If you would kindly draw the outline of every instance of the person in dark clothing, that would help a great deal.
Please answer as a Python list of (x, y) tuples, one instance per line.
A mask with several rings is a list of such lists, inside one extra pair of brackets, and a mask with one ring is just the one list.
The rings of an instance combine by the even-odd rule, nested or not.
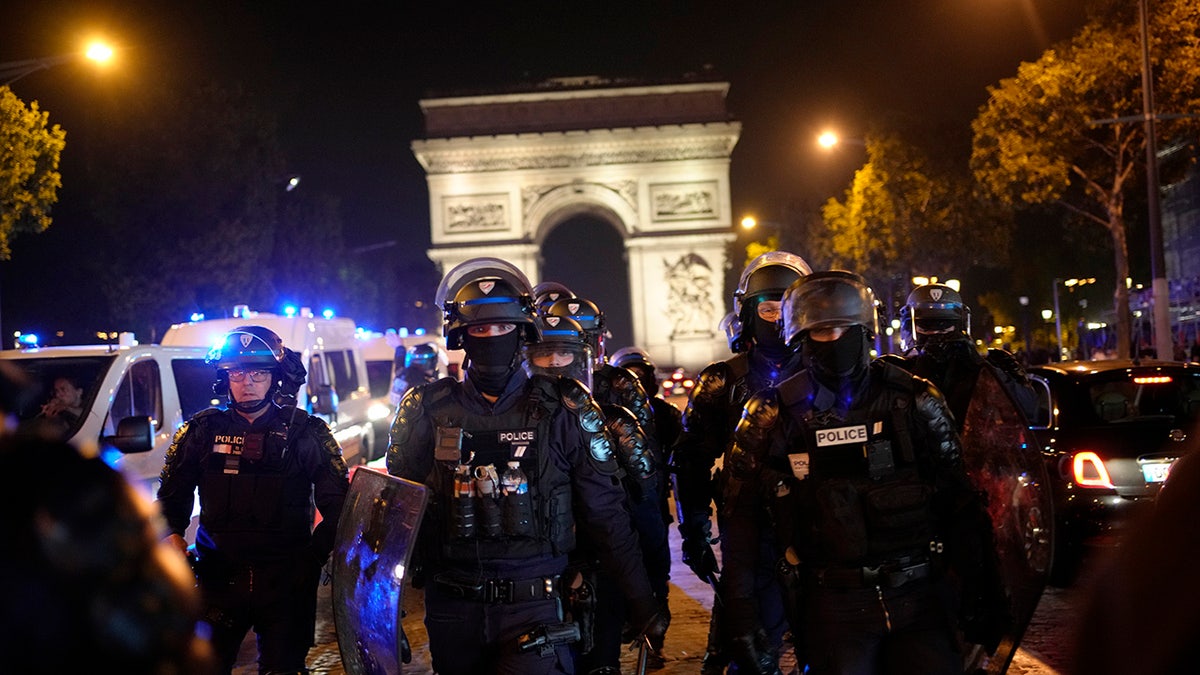
[[(943, 397), (928, 382), (881, 360), (871, 361), (870, 349), (877, 327), (874, 294), (860, 276), (844, 271), (817, 272), (794, 283), (784, 295), (782, 313), (784, 339), (805, 358), (805, 369), (749, 399), (727, 458), (728, 479), (723, 507), (728, 530), (722, 532), (726, 599), (738, 663), (752, 672), (773, 672), (776, 666), (755, 649), (757, 616), (752, 605), (759, 530), (773, 525), (784, 550), (784, 560), (800, 583), (801, 625), (791, 627), (804, 633), (810, 670), (815, 674), (940, 673), (957, 675), (963, 668), (952, 617), (956, 609), (951, 577), (991, 563), (990, 524), (981, 495), (972, 488), (963, 466), (959, 439)], [(759, 517), (765, 508), (771, 520)]]
[[(190, 522), (194, 495), (198, 488), (201, 512), (196, 538), (194, 566), (215, 651), (226, 673), (231, 670), (246, 632), (253, 627), (258, 637), (258, 664), (261, 673), (307, 673), (305, 658), (314, 638), (317, 584), (332, 547), (340, 513), (348, 488), (347, 469), (337, 443), (324, 422), (294, 407), (280, 407), (274, 399), (296, 387), (298, 360), (274, 332), (260, 326), (242, 326), (228, 333), (207, 360), (217, 368), (216, 393), (229, 396), (227, 407), (202, 410), (180, 428), (168, 450), (157, 497), (170, 533), (167, 540), (181, 551), (188, 550), (184, 536)], [(314, 507), (319, 510), (322, 521), (313, 529)]]
[(466, 377), (461, 383), (449, 377), (408, 391), (393, 424), (387, 459), (388, 473), (428, 485), (431, 495), (414, 558), (414, 582), (425, 586), (425, 618), (434, 670), (445, 675), (491, 673), (573, 673), (570, 644), (579, 638), (578, 628), (563, 622), (563, 578), (578, 535), (596, 543), (602, 560), (627, 602), (629, 621), (636, 635), (659, 636), (666, 629), (645, 571), (620, 482), (620, 469), (604, 429), (604, 417), (584, 386), (570, 377), (527, 376), (522, 369), (522, 345), (540, 341), (529, 284), (523, 273), (504, 260), (474, 257), (449, 270), (438, 289), (437, 302), (444, 310), (447, 347), (466, 351)]
[(422, 343), (406, 349), (402, 346), (396, 348), (398, 352), (403, 352), (403, 357), (398, 353), (396, 357), (399, 366), (395, 370), (390, 397), (393, 405), (398, 405), (407, 390), (417, 385), (435, 381), (439, 376), (438, 372), (439, 356), (437, 346), (432, 343)]
[(911, 292), (902, 311), (901, 326), (901, 345), (907, 354), (907, 359), (888, 354), (892, 363), (932, 382), (946, 398), (960, 431), (980, 372), (985, 368), (994, 375), (1025, 418), (1031, 420), (1036, 418), (1038, 396), (1024, 370), (1012, 355), (1003, 349), (989, 348), (985, 356), (980, 354), (970, 336), (970, 309), (963, 301), (959, 292), (947, 285), (934, 283), (919, 286)]
[[(657, 442), (658, 434), (650, 395), (632, 372), (608, 363), (606, 359), (606, 342), (608, 335), (604, 314), (591, 300), (573, 295), (553, 303), (547, 311), (550, 316), (568, 317), (581, 326), (593, 356), (592, 390), (594, 399), (606, 409), (621, 408), (632, 414), (648, 441), (647, 450), (651, 461), (648, 474), (639, 469), (635, 471), (640, 485), (633, 488), (633, 512), (642, 541), (642, 549), (652, 586), (663, 605), (663, 616), (670, 620), (667, 605), (671, 556), (666, 526), (659, 527), (661, 519), (656, 512), (659, 490), (654, 479), (663, 471), (666, 463), (662, 446)], [(655, 637), (652, 641), (653, 652), (647, 661), (655, 670), (664, 664), (661, 640)]]
[[(650, 442), (634, 415), (622, 406), (598, 401), (605, 418), (605, 427), (617, 461), (623, 472), (622, 483), (625, 488), (631, 519), (654, 594), (660, 600), (662, 616), (670, 618), (666, 603), (670, 557), (666, 523), (662, 520), (658, 487), (660, 474)], [(582, 595), (585, 600), (594, 598), (593, 619), (580, 622), (591, 627), (591, 636), (584, 635), (581, 646), (576, 649), (576, 670), (581, 673), (599, 675), (619, 673), (620, 649), (625, 618), (625, 605), (616, 583), (599, 564), (598, 543), (580, 536), (578, 547), (571, 557), (573, 567), (578, 569), (581, 582), (587, 585)], [(555, 377), (571, 377), (590, 387), (593, 381), (591, 347), (582, 326), (569, 317), (548, 315), (538, 317), (543, 340), (525, 347), (525, 369), (531, 375), (540, 374)], [(659, 638), (648, 656), (648, 669), (664, 668)]]
[[(675, 496), (685, 564), (700, 578), (712, 584), (716, 593), (718, 565), (712, 546), (712, 505), (720, 500), (720, 475), (714, 476), (713, 467), (727, 449), (744, 404), (756, 392), (781, 381), (800, 368), (800, 357), (786, 348), (777, 325), (782, 294), (792, 282), (812, 272), (808, 264), (797, 255), (774, 250), (752, 260), (743, 271), (734, 294), (735, 314), (723, 321), (734, 357), (711, 364), (701, 371), (683, 414), (683, 429), (671, 452), (671, 465), (675, 481)], [(776, 551), (769, 532), (763, 531), (761, 565), (757, 573), (757, 606), (765, 636), (761, 643), (764, 649), (776, 655), (781, 649), (786, 626), (784, 601), (775, 572)], [(715, 601), (703, 669), (703, 673), (723, 673), (730, 660), (722, 614), (723, 604)]]

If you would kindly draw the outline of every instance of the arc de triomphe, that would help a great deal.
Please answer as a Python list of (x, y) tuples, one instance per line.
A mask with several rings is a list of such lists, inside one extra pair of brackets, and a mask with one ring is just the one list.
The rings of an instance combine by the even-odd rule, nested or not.
[[(627, 268), (614, 261), (614, 274), (627, 274), (634, 344), (647, 350), (659, 365), (681, 366), (694, 371), (729, 354), (725, 338), (718, 327), (725, 311), (726, 244), (733, 239), (729, 179), (730, 155), (740, 135), (740, 123), (731, 119), (724, 103), (729, 83), (688, 81), (669, 84), (635, 84), (590, 78), (568, 78), (501, 93), (426, 99), (420, 102), (426, 122), (426, 138), (413, 142), (413, 152), (426, 171), (430, 202), (432, 248), (427, 255), (445, 271), (467, 258), (486, 255), (504, 259), (521, 268), (535, 285), (541, 278), (542, 245), (553, 228), (582, 215), (611, 225), (622, 237)], [(570, 256), (588, 256), (588, 249), (570, 251)]]

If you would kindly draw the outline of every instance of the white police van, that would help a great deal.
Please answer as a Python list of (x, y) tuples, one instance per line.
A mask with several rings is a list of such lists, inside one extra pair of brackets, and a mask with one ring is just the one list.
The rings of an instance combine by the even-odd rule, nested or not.
[[(23, 370), (36, 392), (16, 414), (20, 424), (47, 424), (85, 452), (103, 451), (106, 460), (153, 496), (165, 459), (165, 454), (177, 429), (194, 414), (215, 404), (213, 386), (215, 379), (213, 367), (205, 363), (208, 348), (187, 346), (171, 347), (138, 344), (131, 333), (122, 333), (118, 343), (75, 346), (35, 347), (0, 351), (0, 357)], [(56, 381), (64, 378), (82, 391), (82, 414), (44, 416), (41, 411), (53, 394)]]
[(239, 326), (258, 325), (270, 329), (280, 336), (285, 347), (300, 353), (307, 375), (305, 387), (300, 393), (299, 404), (309, 412), (325, 420), (341, 446), (347, 465), (361, 464), (382, 453), (386, 439), (376, 439), (373, 415), (387, 415), (388, 411), (374, 407), (369, 385), (368, 371), (360, 340), (356, 339), (357, 328), (353, 320), (347, 318), (316, 316), (306, 307), (291, 316), (252, 311), (245, 304), (234, 308), (233, 317), (216, 319), (197, 318), (189, 322), (172, 325), (162, 337), (163, 346), (201, 346), (210, 348), (220, 343), (225, 334)]

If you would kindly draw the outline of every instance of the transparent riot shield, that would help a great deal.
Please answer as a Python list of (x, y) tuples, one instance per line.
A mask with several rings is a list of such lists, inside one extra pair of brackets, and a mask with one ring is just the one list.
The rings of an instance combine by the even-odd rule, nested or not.
[(335, 624), (343, 666), (351, 675), (394, 675), (401, 672), (403, 635), (401, 622), (402, 594), (411, 554), (428, 497), (426, 486), (360, 466), (355, 471), (339, 522), (333, 553), (333, 571), (332, 590)]
[(988, 510), (993, 526), (1001, 576), (1006, 587), (1013, 624), (1012, 632), (1002, 640), (995, 653), (989, 657), (980, 646), (972, 645), (965, 664), (966, 673), (1002, 673), (1006, 671), (1046, 585), (1052, 552), (1053, 504), (1048, 477), (1041, 453), (1018, 407), (990, 369), (984, 367), (980, 371), (964, 421), (962, 436), (965, 465), (974, 485), (988, 495)]

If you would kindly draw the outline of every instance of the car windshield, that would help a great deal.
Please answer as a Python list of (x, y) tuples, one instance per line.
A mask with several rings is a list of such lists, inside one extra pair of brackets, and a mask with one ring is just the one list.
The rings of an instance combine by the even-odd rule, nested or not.
[(1182, 424), (1195, 417), (1200, 410), (1200, 379), (1190, 373), (1169, 373), (1159, 372), (1141, 373), (1120, 371), (1106, 376), (1090, 378), (1081, 385), (1083, 390), (1067, 406), (1077, 419), (1088, 420), (1096, 424), (1120, 424), (1150, 418), (1170, 418)]
[(29, 422), (35, 420), (53, 421), (63, 429), (66, 438), (72, 437), (83, 423), (115, 355), (85, 357), (14, 359), (10, 362), (21, 368), (31, 379), (37, 392), (24, 407), (16, 411), (19, 422)]

